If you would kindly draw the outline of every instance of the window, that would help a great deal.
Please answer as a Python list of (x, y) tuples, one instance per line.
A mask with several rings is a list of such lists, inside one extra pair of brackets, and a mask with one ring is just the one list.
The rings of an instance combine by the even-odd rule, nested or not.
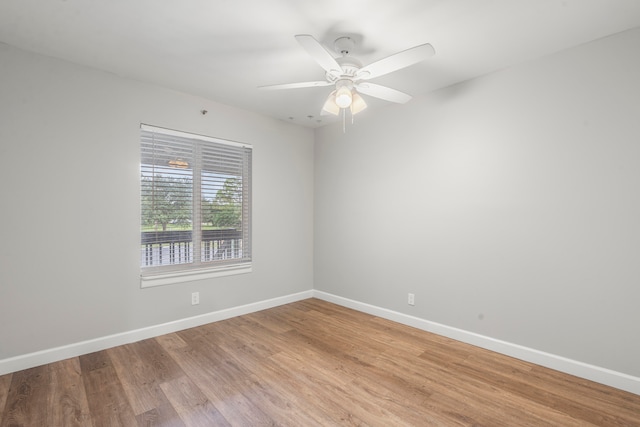
[(141, 199), (141, 247), (140, 258), (142, 287), (153, 286), (221, 275), (244, 273), (251, 269), (251, 163), (252, 149), (250, 145), (145, 125), (141, 125), (141, 172), (140, 179)]

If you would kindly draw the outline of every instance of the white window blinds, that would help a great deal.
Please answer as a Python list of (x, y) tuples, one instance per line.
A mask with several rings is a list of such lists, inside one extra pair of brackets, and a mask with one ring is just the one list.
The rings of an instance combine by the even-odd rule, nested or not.
[(185, 272), (210, 268), (221, 268), (251, 263), (251, 145), (244, 144), (145, 125), (141, 125), (141, 253), (140, 262), (143, 276), (171, 272)]

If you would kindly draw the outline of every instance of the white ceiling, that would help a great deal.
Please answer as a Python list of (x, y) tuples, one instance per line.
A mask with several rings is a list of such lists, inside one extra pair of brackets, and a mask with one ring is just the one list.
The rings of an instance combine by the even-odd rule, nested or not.
[[(324, 79), (324, 72), (293, 38), (297, 34), (310, 34), (331, 48), (337, 36), (348, 35), (360, 42), (352, 54), (366, 64), (427, 41), (434, 46), (437, 55), (427, 61), (371, 81), (417, 96), (478, 76), (632, 28), (640, 27), (640, 0), (276, 0), (0, 0), (0, 41), (20, 48), (104, 70), (126, 77), (148, 82), (311, 127), (321, 126), (332, 120), (318, 114), (331, 87), (268, 91), (257, 90), (257, 86)], [(371, 109), (382, 108), (389, 103), (365, 97)]]

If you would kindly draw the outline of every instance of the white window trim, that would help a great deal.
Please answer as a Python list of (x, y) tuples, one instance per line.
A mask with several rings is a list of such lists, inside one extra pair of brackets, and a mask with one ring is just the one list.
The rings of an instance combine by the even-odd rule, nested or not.
[(195, 269), (180, 271), (176, 271), (151, 275), (140, 275), (140, 284), (141, 288), (160, 286), (181, 283), (192, 281), (250, 273), (252, 272), (252, 266), (245, 264), (230, 265), (222, 267), (202, 269)]
[(223, 144), (237, 147), (253, 149), (253, 145), (225, 139), (211, 137), (209, 136), (199, 134), (184, 132), (176, 130), (164, 128), (157, 126), (142, 124), (140, 126), (140, 130), (151, 131), (156, 131), (160, 130), (163, 134), (170, 135), (187, 138), (191, 138), (196, 137), (201, 140), (206, 141), (217, 143), (223, 143)]
[[(252, 271), (252, 261), (227, 264), (198, 268), (189, 268), (164, 272), (154, 272), (140, 273), (140, 287), (145, 288), (175, 284), (206, 279), (251, 273)], [(160, 130), (163, 134), (189, 138), (197, 137), (200, 140), (224, 144), (237, 147), (253, 149), (252, 144), (241, 143), (236, 141), (224, 140), (203, 135), (185, 132), (143, 124), (140, 124), (140, 129), (147, 131), (156, 131)]]

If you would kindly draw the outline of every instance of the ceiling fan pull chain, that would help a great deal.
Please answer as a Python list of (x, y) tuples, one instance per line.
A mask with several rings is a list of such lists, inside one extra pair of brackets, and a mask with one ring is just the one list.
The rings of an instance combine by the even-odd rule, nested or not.
[(346, 108), (344, 108), (342, 109), (343, 115), (343, 133), (346, 133)]

